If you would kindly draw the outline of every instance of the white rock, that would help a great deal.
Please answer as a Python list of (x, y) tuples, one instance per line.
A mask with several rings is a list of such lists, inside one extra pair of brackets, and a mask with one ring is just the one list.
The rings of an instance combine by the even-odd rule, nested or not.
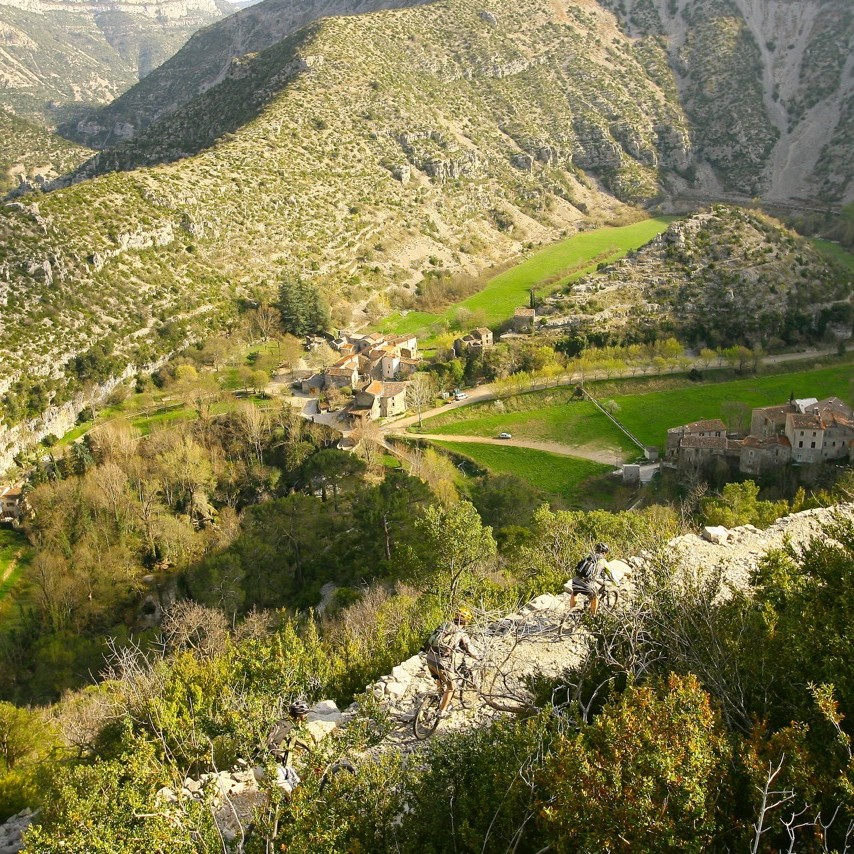
[(169, 787), (164, 786), (156, 792), (155, 799), (166, 803), (177, 802), (178, 798), (175, 792)]
[(715, 544), (725, 544), (730, 538), (730, 531), (722, 526), (705, 526), (702, 535), (704, 539)]
[(553, 610), (560, 605), (555, 595), (549, 594), (543, 594), (530, 601), (525, 607), (525, 609), (534, 611), (545, 610)]
[(267, 776), (266, 771), (263, 766), (258, 765), (253, 767), (252, 772), (254, 777), (257, 782), (263, 782)]
[(392, 668), (391, 674), (394, 680), (399, 683), (402, 682), (408, 682), (410, 679), (412, 674), (402, 666), (399, 665)]
[(388, 696), (398, 699), (402, 697), (407, 692), (408, 685), (401, 682), (392, 682), (387, 684), (386, 688), (386, 692)]
[(316, 720), (305, 723), (305, 729), (316, 742), (320, 742), (330, 734), (333, 730), (337, 728), (337, 722), (326, 720)]

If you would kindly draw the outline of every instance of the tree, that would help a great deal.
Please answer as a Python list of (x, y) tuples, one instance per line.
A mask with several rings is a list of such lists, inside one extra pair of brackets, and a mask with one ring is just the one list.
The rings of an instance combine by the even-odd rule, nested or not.
[(333, 503), (337, 511), (339, 490), (346, 482), (355, 480), (363, 475), (366, 468), (365, 462), (354, 454), (334, 449), (323, 449), (309, 457), (303, 467), (303, 471), (309, 492), (313, 493), (319, 488), (321, 492), (321, 501), (327, 501), (327, 489), (331, 488), (333, 496)]
[(451, 605), (456, 602), (464, 579), (476, 573), (487, 566), (496, 553), (496, 544), (492, 534), (492, 528), (484, 525), (474, 505), (467, 501), (461, 501), (447, 508), (436, 505), (429, 507), (416, 525), (423, 535), (422, 558), (427, 575), (436, 583), (436, 592)]
[(406, 390), (406, 398), (408, 406), (416, 409), (419, 420), (419, 429), (422, 425), (422, 411), (435, 401), (436, 391), (435, 381), (432, 374), (427, 372), (419, 372), (414, 374)]
[(288, 275), (283, 278), (280, 284), (278, 305), (281, 316), (281, 323), (285, 331), (299, 337), (326, 330), (332, 322), (328, 304), (316, 285), (301, 278)]

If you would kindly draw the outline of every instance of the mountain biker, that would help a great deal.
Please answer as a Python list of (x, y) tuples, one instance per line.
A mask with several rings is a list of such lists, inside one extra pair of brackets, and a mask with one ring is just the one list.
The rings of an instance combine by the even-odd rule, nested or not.
[(277, 784), (289, 794), (300, 782), (300, 778), (293, 766), (294, 751), (298, 748), (309, 752), (313, 746), (305, 738), (310, 738), (304, 730), (304, 725), (310, 709), (304, 701), (298, 700), (290, 704), (288, 711), (290, 720), (284, 719), (277, 722), (267, 737), (267, 747), (271, 755), (282, 764), (277, 771)]
[(435, 680), (439, 689), (443, 692), (438, 711), (442, 714), (450, 702), (454, 689), (454, 674), (457, 669), (457, 660), (460, 653), (466, 654), (477, 660), (479, 652), (464, 628), (473, 620), (473, 612), (466, 606), (460, 606), (452, 620), (442, 624), (432, 633), (425, 646), (425, 657), (429, 673)]
[(603, 575), (611, 576), (604, 556), (609, 553), (609, 546), (601, 542), (596, 544), (592, 552), (577, 565), (575, 576), (572, 580), (572, 591), (570, 599), (570, 611), (575, 608), (577, 596), (584, 595), (589, 598), (591, 615), (597, 612), (599, 594)]

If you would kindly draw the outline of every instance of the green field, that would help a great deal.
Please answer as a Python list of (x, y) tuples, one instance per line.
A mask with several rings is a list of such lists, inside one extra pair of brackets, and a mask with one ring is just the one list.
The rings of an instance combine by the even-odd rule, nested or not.
[(622, 227), (610, 227), (579, 234), (540, 250), (526, 260), (491, 279), (483, 290), (448, 308), (441, 314), (422, 312), (394, 313), (374, 327), (387, 334), (420, 333), (434, 324), (451, 320), (458, 309), (463, 308), (478, 313), (487, 325), (494, 326), (512, 317), (515, 307), (528, 304), (530, 287), (535, 287), (542, 292), (552, 292), (567, 283), (595, 270), (599, 262), (610, 263), (624, 256), (629, 250), (639, 248), (665, 229), (677, 217), (662, 217), (646, 220)]
[[(30, 555), (30, 548), (26, 537), (20, 532), (5, 528), (0, 528), (0, 603), (11, 592), (27, 563)], [(14, 569), (7, 575), (10, 566), (14, 563)], [(20, 556), (16, 560), (16, 554)]]
[(626, 427), (647, 444), (663, 446), (668, 428), (703, 419), (724, 417), (724, 404), (731, 402), (745, 403), (750, 408), (785, 403), (793, 392), (796, 398), (837, 396), (850, 404), (854, 398), (854, 365), (850, 363), (811, 370), (763, 376), (713, 384), (693, 384), (680, 389), (615, 397), (620, 409), (617, 416)]
[[(619, 407), (617, 418), (644, 443), (663, 446), (668, 428), (703, 419), (727, 416), (725, 404), (732, 402), (744, 403), (748, 408), (784, 403), (793, 392), (796, 397), (839, 397), (849, 403), (854, 403), (854, 364), (849, 360), (843, 364), (718, 382), (692, 383), (683, 378), (679, 386), (660, 391), (620, 394), (614, 387), (625, 389), (655, 381), (647, 378), (588, 384), (589, 389), (599, 397), (598, 387), (607, 387), (601, 396), (615, 399)], [(504, 399), (501, 403), (508, 411), (496, 412), (496, 400), (459, 408), (426, 420), (420, 432), (456, 436), (494, 436), (503, 431), (511, 432), (515, 438), (557, 442), (568, 445), (617, 448), (632, 456), (636, 448), (611, 423), (587, 402), (571, 402), (572, 387), (540, 390)], [(678, 381), (675, 376), (665, 380), (669, 385)]]
[(493, 401), (455, 410), (453, 414), (470, 414), (469, 418), (456, 418), (450, 423), (441, 423), (448, 416), (438, 416), (425, 421), (422, 432), (456, 436), (493, 437), (504, 431), (510, 432), (515, 438), (554, 442), (574, 447), (585, 446), (614, 450), (631, 457), (637, 454), (638, 448), (588, 401), (571, 400), (573, 389), (567, 388), (536, 396), (540, 407), (524, 411), (496, 411), (496, 403), (500, 406), (503, 402)]
[(452, 452), (468, 457), (478, 466), (499, 474), (514, 474), (529, 481), (546, 495), (559, 497), (567, 504), (579, 504), (579, 494), (585, 481), (612, 471), (613, 467), (582, 459), (524, 448), (448, 441), (434, 443)]
[(820, 239), (813, 239), (812, 242), (816, 249), (824, 255), (841, 264), (851, 273), (854, 273), (854, 255), (839, 244), (831, 241)]

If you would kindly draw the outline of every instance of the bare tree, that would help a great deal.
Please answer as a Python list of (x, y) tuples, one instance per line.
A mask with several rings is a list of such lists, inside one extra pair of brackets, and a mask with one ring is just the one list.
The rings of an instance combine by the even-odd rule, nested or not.
[(416, 409), (419, 420), (419, 427), (422, 427), (422, 413), (425, 408), (432, 404), (436, 396), (436, 387), (435, 380), (432, 374), (425, 372), (419, 372), (414, 374), (407, 388), (406, 397), (408, 406)]

